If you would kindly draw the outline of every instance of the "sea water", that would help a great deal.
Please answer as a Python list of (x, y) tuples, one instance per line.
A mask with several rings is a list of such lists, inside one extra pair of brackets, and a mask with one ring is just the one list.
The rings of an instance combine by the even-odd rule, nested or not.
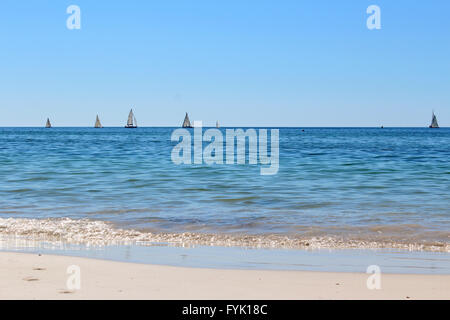
[(260, 165), (243, 164), (177, 165), (171, 160), (171, 153), (176, 143), (170, 139), (175, 128), (127, 128), (0, 128), (0, 234), (43, 237), (52, 240), (58, 237), (67, 241), (85, 242), (102, 240), (137, 242), (170, 242), (185, 245), (191, 244), (272, 248), (401, 248), (411, 250), (450, 252), (450, 128), (279, 128), (279, 169), (276, 175), (260, 175)]

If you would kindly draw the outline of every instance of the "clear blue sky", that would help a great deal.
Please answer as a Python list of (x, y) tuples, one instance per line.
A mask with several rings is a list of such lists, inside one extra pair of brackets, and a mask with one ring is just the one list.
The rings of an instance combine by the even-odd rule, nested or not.
[[(251, 0), (160, 0), (156, 1), (50, 0), (1, 0), (0, 8), (0, 126), (43, 126), (48, 116), (55, 126), (93, 126), (97, 112), (105, 126), (123, 126), (130, 108), (134, 107), (138, 123), (143, 126), (180, 125), (187, 110), (192, 120), (201, 120), (207, 125), (213, 125), (217, 119), (225, 126), (387, 126), (426, 126), (430, 122), (432, 108), (436, 111), (441, 126), (450, 126), (450, 0), (415, 1), (407, 0), (340, 0), (281, 1)], [(381, 6), (382, 30), (369, 31), (366, 26), (366, 8), (372, 4)], [(81, 30), (67, 30), (66, 25), (66, 7), (76, 3), (81, 9)]]

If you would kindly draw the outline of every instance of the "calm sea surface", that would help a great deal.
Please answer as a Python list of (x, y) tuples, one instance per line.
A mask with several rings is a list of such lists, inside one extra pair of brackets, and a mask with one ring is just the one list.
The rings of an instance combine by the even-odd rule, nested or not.
[(450, 243), (450, 129), (404, 128), (303, 128), (280, 128), (280, 167), (277, 176), (260, 176), (260, 165), (175, 165), (171, 160), (171, 152), (176, 143), (169, 140), (174, 128), (140, 128), (133, 130), (122, 128), (0, 128), (0, 218), (22, 218), (35, 219), (67, 217), (73, 219), (85, 218), (111, 222), (118, 228), (155, 232), (180, 233), (246, 234), (262, 236), (275, 234), (299, 237), (335, 236), (366, 240), (376, 239), (410, 242)]

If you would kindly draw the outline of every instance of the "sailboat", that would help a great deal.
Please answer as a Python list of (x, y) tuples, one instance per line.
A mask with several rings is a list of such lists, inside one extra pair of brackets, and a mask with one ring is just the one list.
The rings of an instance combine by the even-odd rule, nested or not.
[(189, 117), (187, 112), (186, 111), (186, 115), (183, 122), (182, 127), (185, 128), (192, 128), (191, 121), (190, 123)]
[(133, 113), (133, 111), (131, 108), (128, 118), (127, 123), (125, 127), (126, 128), (137, 128), (137, 122), (135, 117)]
[(96, 117), (96, 121), (94, 127), (97, 128), (103, 128), (103, 126), (102, 126), (100, 121), (98, 115)]
[(51, 128), (52, 127), (50, 121), (48, 117), (47, 120), (45, 128)]
[(219, 123), (220, 122), (216, 121), (216, 128), (220, 128)]
[(434, 113), (434, 112), (433, 110), (432, 117), (432, 121), (430, 126), (428, 127), (431, 128), (439, 128), (439, 127), (436, 116)]

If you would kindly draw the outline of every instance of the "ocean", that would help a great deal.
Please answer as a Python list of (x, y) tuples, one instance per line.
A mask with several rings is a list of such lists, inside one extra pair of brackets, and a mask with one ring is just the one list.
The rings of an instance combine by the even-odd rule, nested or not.
[(175, 128), (157, 127), (135, 129), (115, 128), (0, 128), (0, 234), (79, 243), (162, 242), (184, 245), (207, 245), (271, 248), (337, 248), (343, 249), (392, 248), (421, 251), (450, 252), (450, 128), (279, 128), (279, 170), (275, 175), (260, 175), (260, 164), (175, 164), (170, 156), (176, 143), (170, 140)]

